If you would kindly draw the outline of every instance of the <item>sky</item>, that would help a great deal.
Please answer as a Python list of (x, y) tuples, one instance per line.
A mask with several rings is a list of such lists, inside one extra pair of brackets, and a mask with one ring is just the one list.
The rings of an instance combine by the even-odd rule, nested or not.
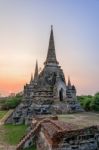
[(50, 31), (50, 26), (53, 25), (55, 43), (57, 58), (64, 72), (66, 81), (69, 75), (72, 83), (76, 85), (77, 95), (93, 94), (99, 91), (99, 0), (0, 0), (0, 95), (8, 95), (9, 93), (18, 92), (23, 90), (24, 85), (30, 81), (31, 73), (34, 73), (36, 59), (38, 60), (39, 68), (43, 68), (43, 64), (46, 58), (48, 48), (48, 44)]

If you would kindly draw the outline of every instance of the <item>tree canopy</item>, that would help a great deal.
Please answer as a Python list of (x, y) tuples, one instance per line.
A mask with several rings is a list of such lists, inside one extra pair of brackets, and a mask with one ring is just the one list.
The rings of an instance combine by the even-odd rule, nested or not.
[(20, 94), (16, 94), (16, 96), (8, 97), (7, 96), (6, 101), (5, 99), (3, 103), (2, 101), (2, 104), (1, 109), (5, 110), (14, 109), (19, 103), (20, 105), (21, 99), (22, 101), (22, 96)]
[(99, 92), (97, 92), (94, 96), (88, 95), (86, 95), (78, 96), (78, 100), (83, 108), (87, 111), (99, 111)]

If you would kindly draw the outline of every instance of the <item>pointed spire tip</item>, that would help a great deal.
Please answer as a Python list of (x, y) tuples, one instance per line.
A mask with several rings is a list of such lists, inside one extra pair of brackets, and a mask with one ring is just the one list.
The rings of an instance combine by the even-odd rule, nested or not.
[(54, 38), (53, 29), (53, 25), (51, 25), (51, 28), (49, 42), (48, 51), (46, 60), (44, 64), (49, 64), (47, 63), (52, 64), (53, 63), (57, 65), (58, 63), (56, 57), (55, 49)]
[(31, 72), (31, 83), (33, 80), (33, 74)]
[(71, 86), (71, 83), (70, 76), (68, 76), (68, 86)]
[(35, 70), (34, 75), (34, 79), (35, 81), (38, 77), (38, 61), (36, 60)]
[(51, 25), (51, 31), (53, 29), (53, 25)]

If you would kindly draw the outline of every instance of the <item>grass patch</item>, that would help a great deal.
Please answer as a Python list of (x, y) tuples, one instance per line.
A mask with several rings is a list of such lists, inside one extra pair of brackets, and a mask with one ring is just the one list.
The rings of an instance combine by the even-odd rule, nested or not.
[(11, 145), (15, 145), (19, 143), (20, 140), (26, 133), (27, 126), (25, 125), (17, 125), (7, 124), (9, 125), (4, 125), (4, 132), (5, 130), (4, 138), (5, 142)]
[(8, 111), (0, 111), (0, 119), (2, 119), (7, 112)]
[(35, 146), (32, 146), (32, 147), (24, 149), (25, 150), (37, 150)]
[(63, 121), (68, 121), (75, 118), (74, 117), (74, 116), (70, 114), (66, 115), (58, 115), (58, 118)]

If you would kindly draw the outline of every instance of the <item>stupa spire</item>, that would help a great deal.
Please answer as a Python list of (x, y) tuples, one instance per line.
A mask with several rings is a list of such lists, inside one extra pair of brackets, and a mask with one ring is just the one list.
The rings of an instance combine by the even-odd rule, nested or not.
[(48, 51), (46, 60), (45, 64), (54, 63), (54, 64), (58, 64), (56, 57), (55, 49), (54, 38), (53, 31), (53, 27), (51, 24), (51, 29), (49, 42)]
[(35, 71), (34, 74), (34, 79), (35, 81), (38, 77), (38, 63), (36, 59)]
[(68, 78), (68, 87), (71, 87), (71, 83), (69, 75)]
[(31, 78), (30, 82), (34, 81), (33, 80), (33, 74), (31, 72)]

